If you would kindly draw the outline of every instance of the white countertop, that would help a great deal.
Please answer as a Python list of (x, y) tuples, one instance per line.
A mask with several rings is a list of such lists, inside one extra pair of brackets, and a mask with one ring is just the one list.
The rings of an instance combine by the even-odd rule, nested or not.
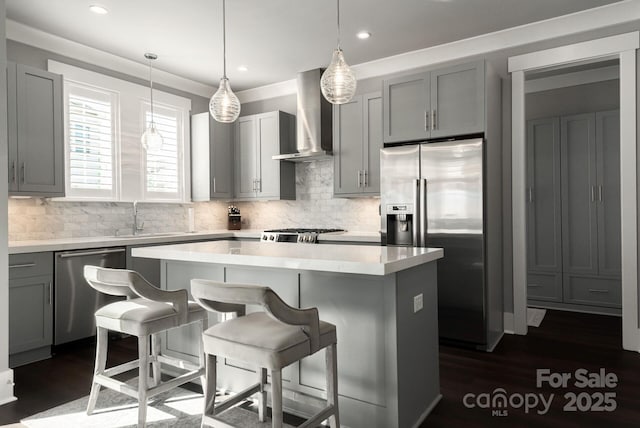
[[(94, 248), (152, 244), (196, 240), (236, 238), (260, 238), (262, 230), (255, 229), (230, 231), (226, 230), (218, 230), (189, 233), (190, 232), (174, 232), (151, 234), (143, 234), (136, 236), (110, 236), (70, 238), (39, 240), (9, 241), (9, 254), (16, 254), (38, 252), (76, 250)], [(324, 234), (319, 235), (318, 241), (380, 243), (380, 235), (376, 232), (359, 232), (355, 231)]]
[(395, 247), (377, 246), (359, 246), (336, 244), (324, 244), (324, 245), (221, 240), (221, 241), (190, 243), (136, 248), (132, 250), (132, 255), (138, 257), (179, 261), (199, 262), (232, 265), (318, 271), (372, 275), (385, 275), (400, 271), (422, 264), (434, 261), (443, 257), (443, 250), (438, 248)]

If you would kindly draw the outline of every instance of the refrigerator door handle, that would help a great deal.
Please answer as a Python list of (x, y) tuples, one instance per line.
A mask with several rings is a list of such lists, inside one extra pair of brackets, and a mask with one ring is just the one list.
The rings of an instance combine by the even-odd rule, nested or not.
[(427, 245), (428, 224), (427, 201), (428, 194), (427, 191), (427, 179), (420, 179), (419, 182), (420, 197), (419, 198), (420, 202), (419, 206), (420, 218), (419, 216), (420, 230), (419, 235), (420, 239), (419, 246), (422, 247), (426, 247)]
[(421, 202), (420, 197), (420, 179), (415, 179), (414, 196), (414, 202), (416, 208), (414, 212), (414, 219), (412, 232), (413, 236), (413, 246), (420, 246), (420, 237), (421, 229), (420, 225), (421, 213), (418, 208)]

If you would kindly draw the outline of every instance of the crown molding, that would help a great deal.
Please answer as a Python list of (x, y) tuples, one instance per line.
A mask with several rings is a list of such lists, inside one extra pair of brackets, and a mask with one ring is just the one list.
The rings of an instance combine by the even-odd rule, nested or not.
[[(12, 20), (6, 19), (6, 38), (18, 42), (56, 53), (67, 57), (143, 79), (148, 79), (148, 65), (134, 61), (45, 32)], [(217, 88), (154, 68), (154, 82), (172, 88), (208, 98), (215, 92)]]
[[(351, 66), (359, 80), (387, 75), (446, 62), (489, 53), (602, 28), (640, 20), (640, 0), (625, 0), (620, 2), (507, 29), (432, 47), (404, 53)], [(287, 81), (239, 92), (238, 96), (242, 102), (246, 93), (251, 102), (295, 93), (295, 86), (286, 83), (292, 81)], [(275, 92), (276, 87), (281, 92)]]

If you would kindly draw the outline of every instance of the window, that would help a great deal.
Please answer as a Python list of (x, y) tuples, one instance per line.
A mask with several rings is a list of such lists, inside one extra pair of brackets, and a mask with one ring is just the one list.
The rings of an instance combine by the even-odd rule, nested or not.
[(116, 190), (114, 169), (115, 159), (115, 121), (117, 101), (117, 95), (109, 92), (79, 85), (70, 82), (67, 87), (67, 127), (66, 132), (68, 144), (66, 150), (67, 180), (67, 195), (73, 197), (82, 197), (93, 198), (98, 197), (114, 199)]
[(140, 138), (151, 119), (148, 87), (49, 60), (48, 69), (64, 76), (66, 130), (65, 135), (66, 167), (66, 198), (86, 200), (184, 202), (190, 199), (189, 154), (189, 115), (191, 107), (191, 100), (154, 89), (154, 116), (157, 127), (163, 138), (162, 147), (145, 151), (140, 144)]
[[(156, 126), (163, 139), (162, 147), (147, 150), (146, 154), (145, 199), (149, 200), (158, 198), (165, 199), (179, 193), (181, 171), (180, 166), (180, 156), (182, 152), (180, 136), (182, 124), (179, 112), (171, 108), (154, 105), (154, 118)], [(147, 127), (151, 120), (150, 108), (148, 106), (145, 110), (145, 122)]]

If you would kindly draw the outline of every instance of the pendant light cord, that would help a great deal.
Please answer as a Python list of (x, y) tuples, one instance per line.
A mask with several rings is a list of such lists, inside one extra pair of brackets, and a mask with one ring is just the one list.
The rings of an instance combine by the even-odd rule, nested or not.
[(340, 2), (341, 1), (337, 0), (337, 47), (339, 51), (340, 49)]
[(155, 125), (154, 116), (154, 111), (153, 92), (153, 86), (152, 69), (153, 71), (152, 64), (152, 60), (153, 59), (149, 58), (150, 79), (150, 92), (151, 112), (151, 125)]
[(227, 79), (226, 72), (226, 0), (223, 0), (223, 78)]

